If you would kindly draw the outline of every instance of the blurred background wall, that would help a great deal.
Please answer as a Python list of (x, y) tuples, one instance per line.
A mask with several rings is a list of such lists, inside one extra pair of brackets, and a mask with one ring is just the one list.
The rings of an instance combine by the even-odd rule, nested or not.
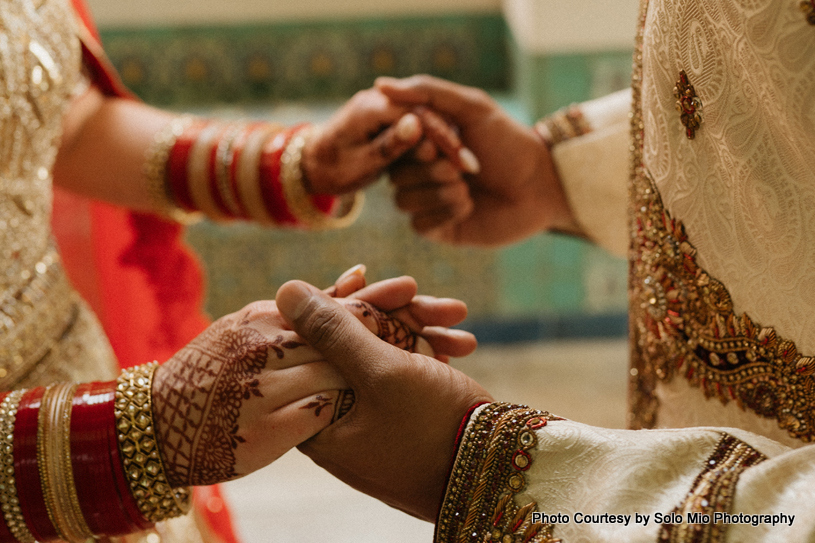
[[(127, 84), (146, 101), (167, 108), (233, 117), (253, 117), (289, 123), (323, 120), (355, 91), (370, 86), (376, 76), (428, 73), (487, 89), (520, 120), (528, 122), (568, 104), (604, 94), (628, 86), (638, 0), (408, 0), (333, 0), (233, 0), (90, 0), (108, 52)], [(431, 244), (416, 237), (393, 207), (388, 186), (382, 182), (371, 190), (364, 214), (355, 226), (345, 231), (315, 234), (266, 230), (244, 224), (224, 226), (204, 222), (191, 228), (187, 237), (203, 257), (209, 280), (208, 310), (215, 318), (254, 300), (272, 297), (280, 284), (293, 277), (328, 286), (340, 272), (359, 262), (367, 263), (371, 280), (402, 274), (415, 275), (425, 293), (463, 298), (472, 310), (466, 326), (477, 332), (482, 342), (502, 342), (567, 337), (625, 335), (626, 264), (578, 240), (547, 234), (503, 250), (455, 249)]]

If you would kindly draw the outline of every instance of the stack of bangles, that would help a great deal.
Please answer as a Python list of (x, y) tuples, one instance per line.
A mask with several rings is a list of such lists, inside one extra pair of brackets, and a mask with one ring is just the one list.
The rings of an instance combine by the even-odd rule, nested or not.
[(0, 394), (0, 507), (3, 519), (0, 523), (0, 543), (28, 543), (61, 540), (71, 543), (84, 542), (93, 537), (114, 536), (149, 529), (157, 522), (186, 513), (190, 507), (190, 493), (187, 487), (172, 488), (166, 478), (152, 415), (151, 389), (156, 363), (122, 371), (118, 381), (77, 385), (70, 383)]
[(247, 123), (214, 121), (188, 116), (180, 116), (168, 123), (156, 136), (146, 155), (144, 175), (154, 205), (168, 216), (180, 222), (188, 222), (202, 214), (214, 220), (249, 220), (268, 225), (305, 228), (316, 230), (344, 227), (353, 222), (361, 211), (362, 195), (356, 193), (341, 197), (309, 194), (301, 167), (302, 151), (313, 131), (310, 125), (300, 125), (287, 129), (261, 122)]

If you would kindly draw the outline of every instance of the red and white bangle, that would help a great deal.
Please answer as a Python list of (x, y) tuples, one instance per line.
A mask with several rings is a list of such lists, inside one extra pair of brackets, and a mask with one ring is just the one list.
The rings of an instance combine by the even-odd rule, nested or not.
[(344, 197), (309, 194), (305, 187), (301, 167), (302, 150), (311, 132), (310, 126), (303, 125), (283, 130), (267, 123), (224, 123), (179, 116), (158, 133), (146, 157), (144, 171), (148, 189), (154, 200), (154, 206), (172, 218), (187, 218), (189, 213), (199, 212), (215, 220), (250, 220), (269, 225), (315, 229), (340, 228), (353, 222), (361, 210), (362, 196), (356, 194)]

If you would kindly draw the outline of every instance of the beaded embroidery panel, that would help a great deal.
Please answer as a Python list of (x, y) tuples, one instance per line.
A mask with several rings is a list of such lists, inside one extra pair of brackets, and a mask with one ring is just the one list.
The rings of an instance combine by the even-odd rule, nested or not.
[(527, 543), (556, 543), (561, 540), (553, 538), (554, 524), (532, 522), (532, 513), (537, 511), (537, 503), (518, 505), (515, 497), (526, 488), (525, 472), (532, 466), (532, 456), (528, 453), (537, 446), (536, 432), (550, 421), (563, 419), (530, 408), (502, 403), (493, 403), (484, 408), (473, 417), (464, 436), (453, 468), (437, 525), (435, 539), (436, 543), (472, 543), (517, 541)]

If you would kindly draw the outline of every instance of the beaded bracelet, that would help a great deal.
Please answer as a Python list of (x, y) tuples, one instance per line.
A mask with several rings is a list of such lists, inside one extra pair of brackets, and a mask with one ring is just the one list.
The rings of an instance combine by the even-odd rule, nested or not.
[(21, 543), (32, 543), (36, 540), (25, 524), (18, 497), (14, 463), (14, 433), (18, 407), (25, 391), (19, 390), (7, 394), (0, 403), (0, 507), (3, 513), (4, 523), (0, 523), (0, 541), (15, 541)]
[(123, 462), (124, 471), (134, 498), (143, 517), (152, 522), (157, 522), (187, 513), (190, 509), (191, 493), (187, 487), (172, 488), (168, 482), (159, 449), (152, 412), (152, 379), (158, 364), (153, 363), (124, 370), (117, 381), (115, 396), (115, 413), (119, 447)]

